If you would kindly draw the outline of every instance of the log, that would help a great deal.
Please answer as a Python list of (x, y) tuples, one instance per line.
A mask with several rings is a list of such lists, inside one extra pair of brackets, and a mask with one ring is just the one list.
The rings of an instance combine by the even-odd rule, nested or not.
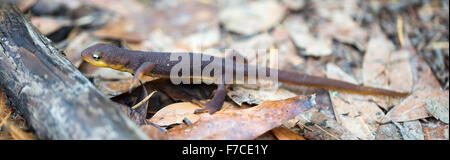
[(51, 41), (40, 33), (20, 12), (15, 5), (4, 1), (0, 1), (0, 84), (7, 96), (13, 107), (25, 118), (35, 134), (40, 139), (149, 139), (119, 108), (119, 106), (106, 97), (87, 80), (65, 57), (58, 49), (53, 46)]

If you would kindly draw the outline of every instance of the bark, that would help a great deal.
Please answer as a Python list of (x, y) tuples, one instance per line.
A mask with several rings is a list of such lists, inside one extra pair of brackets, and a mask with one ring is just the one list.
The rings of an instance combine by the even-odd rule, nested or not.
[(14, 5), (0, 0), (0, 84), (12, 104), (26, 119), (28, 123), (34, 131), (36, 136), (41, 139), (147, 139), (148, 137), (121, 111), (117, 105), (106, 97), (98, 90), (66, 59), (64, 55), (53, 46), (50, 40), (39, 33)]

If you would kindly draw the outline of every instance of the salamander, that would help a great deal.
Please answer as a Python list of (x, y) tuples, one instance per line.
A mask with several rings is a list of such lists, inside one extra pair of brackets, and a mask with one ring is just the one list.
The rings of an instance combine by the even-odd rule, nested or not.
[[(182, 60), (174, 61), (170, 59), (171, 54), (168, 52), (147, 52), (124, 49), (111, 44), (96, 44), (87, 48), (81, 52), (82, 59), (87, 62), (95, 66), (102, 67), (106, 67), (125, 72), (128, 72), (134, 75), (132, 82), (133, 84), (138, 83), (143, 76), (149, 76), (165, 78), (171, 78), (171, 72), (174, 66)], [(266, 76), (262, 76), (270, 80), (270, 73), (277, 72), (277, 80), (283, 83), (329, 89), (336, 90), (340, 90), (348, 92), (354, 92), (360, 94), (383, 95), (387, 96), (402, 97), (407, 96), (409, 93), (358, 85), (338, 80), (298, 73), (294, 72), (263, 67), (252, 66), (246, 63), (241, 63), (234, 61), (232, 66), (225, 65), (225, 58), (213, 57), (210, 60), (194, 61), (194, 56), (199, 54), (187, 52), (185, 53), (177, 53), (189, 57), (190, 71), (188, 77), (183, 78), (207, 78), (212, 76), (198, 75), (193, 75), (193, 71), (194, 65), (203, 69), (209, 65), (216, 66), (220, 68), (224, 71), (230, 68), (236, 75), (240, 74), (247, 78), (251, 76), (258, 77), (259, 70), (266, 70)], [(212, 99), (204, 105), (204, 109), (197, 112), (209, 111), (211, 114), (221, 109), (224, 102), (226, 89), (223, 78), (219, 81), (224, 83), (218, 83), (218, 87)], [(256, 70), (256, 75), (248, 73), (251, 70)], [(212, 70), (214, 73), (216, 70)]]

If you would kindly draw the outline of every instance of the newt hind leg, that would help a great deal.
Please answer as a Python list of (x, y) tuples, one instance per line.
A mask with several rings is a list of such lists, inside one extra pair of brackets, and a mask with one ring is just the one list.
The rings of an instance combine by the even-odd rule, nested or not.
[(222, 107), (223, 106), (226, 94), (226, 89), (225, 84), (221, 83), (223, 84), (218, 84), (218, 87), (214, 94), (213, 98), (208, 102), (202, 105), (203, 104), (199, 104), (205, 107), (201, 109), (197, 109), (195, 112), (196, 114), (208, 111), (211, 115), (212, 114), (220, 110)]

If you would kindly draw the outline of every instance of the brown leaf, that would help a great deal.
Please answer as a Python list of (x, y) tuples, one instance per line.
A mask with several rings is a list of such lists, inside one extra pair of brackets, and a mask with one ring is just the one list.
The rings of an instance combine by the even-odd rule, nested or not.
[(443, 104), (449, 103), (449, 91), (442, 91), (439, 83), (429, 67), (420, 56), (414, 56), (411, 61), (412, 67), (415, 71), (414, 70), (416, 80), (414, 83), (414, 92), (408, 97), (399, 104), (390, 110), (383, 119), (380, 123), (386, 123), (392, 120), (399, 122), (414, 120), (429, 117), (431, 116), (426, 108), (426, 100), (433, 100)]
[(404, 141), (405, 140), (424, 140), (424, 133), (423, 133), (421, 124), (418, 120), (414, 120), (412, 121), (408, 121), (401, 124), (397, 123), (398, 122), (393, 122), (397, 127), (402, 135)]
[[(364, 85), (380, 88), (384, 88), (399, 91), (407, 92), (411, 91), (413, 84), (413, 78), (411, 66), (409, 62), (410, 53), (405, 50), (401, 50), (396, 52), (393, 50), (395, 49), (393, 44), (383, 33), (376, 29), (374, 29), (374, 33), (369, 40), (366, 54), (364, 56), (362, 74), (363, 72), (363, 79)], [(392, 106), (400, 103), (399, 98), (387, 98), (384, 96), (375, 96), (371, 99), (387, 111), (391, 105)]]
[(79, 67), (82, 62), (81, 55), (81, 51), (88, 47), (100, 42), (100, 41), (93, 36), (89, 33), (85, 32), (81, 32), (81, 33), (75, 35), (68, 38), (69, 43), (67, 47), (65, 48), (64, 52), (69, 61), (70, 61), (77, 67)]
[(271, 130), (274, 135), (279, 139), (277, 140), (305, 140), (305, 138), (301, 136), (286, 128), (282, 127), (278, 127)]
[(437, 119), (447, 124), (449, 123), (449, 105), (448, 101), (442, 103), (438, 101), (432, 100), (426, 100), (426, 107), (427, 111)]
[(332, 43), (331, 38), (325, 37), (315, 37), (311, 31), (310, 31), (309, 27), (305, 21), (304, 22), (303, 17), (295, 16), (290, 16), (284, 21), (283, 25), (289, 33), (293, 40), (296, 46), (303, 48), (305, 48), (305, 52), (302, 53), (306, 55), (317, 56), (326, 56), (331, 54), (332, 52), (332, 48), (331, 50)]
[[(189, 102), (181, 102), (179, 103), (175, 103), (165, 107), (158, 111), (149, 121), (160, 126), (168, 126), (172, 124), (182, 123), (183, 119), (186, 118), (193, 123), (194, 123), (202, 116), (199, 114), (194, 114), (194, 111), (201, 108), (197, 105), (193, 103)], [(204, 113), (202, 114), (206, 114), (208, 113)]]
[(303, 131), (303, 135), (306, 139), (319, 140), (354, 140), (359, 139), (343, 126), (339, 125), (337, 121), (325, 115), (315, 108), (312, 109), (307, 111), (299, 115), (294, 118), (299, 120), (297, 124)]
[(255, 107), (247, 109), (237, 110), (222, 110), (212, 115), (207, 114), (195, 123), (183, 129), (172, 129), (166, 132), (170, 139), (236, 139), (245, 140), (254, 139), (258, 136), (275, 127), (279, 126), (284, 122), (295, 117), (295, 116), (304, 111), (311, 108), (312, 106), (307, 97), (301, 96), (296, 97), (280, 101), (266, 101)]
[(423, 128), (424, 135), (425, 135), (424, 139), (427, 140), (449, 140), (449, 126), (441, 122), (436, 120), (432, 120), (432, 121), (425, 123), (422, 124)]
[(363, 29), (359, 24), (354, 21), (350, 15), (346, 14), (342, 11), (333, 11), (331, 17), (329, 18), (331, 18), (329, 22), (318, 26), (319, 33), (327, 36), (331, 38), (334, 38), (341, 42), (346, 43), (353, 44), (359, 48), (361, 50), (365, 50), (366, 48), (366, 43), (368, 35), (366, 30)]
[(282, 19), (286, 13), (286, 9), (281, 4), (276, 1), (272, 0), (267, 0), (265, 1), (253, 1), (246, 4), (240, 5), (236, 5), (228, 7), (222, 10), (219, 15), (221, 23), (223, 23), (226, 29), (240, 34), (248, 35), (256, 33), (260, 31), (266, 30), (279, 23)]
[(393, 124), (391, 123), (387, 123), (389, 124), (384, 124), (379, 126), (376, 135), (376, 140), (402, 140), (402, 138), (400, 134), (400, 132), (397, 127)]
[(12, 112), (12, 110), (7, 107), (6, 104), (7, 98), (5, 92), (4, 94), (1, 87), (0, 89), (0, 128), (1, 128), (3, 124), (4, 124), (11, 114)]
[(6, 110), (6, 96), (3, 92), (2, 88), (0, 86), (0, 119), (3, 119), (4, 116), (3, 115), (5, 114)]
[[(145, 42), (148, 39), (152, 39), (151, 35), (152, 31), (160, 29), (163, 33), (168, 35), (171, 39), (186, 43), (190, 47), (197, 47), (197, 45), (213, 45), (218, 42), (219, 35), (217, 35), (219, 26), (215, 10), (212, 5), (210, 5), (196, 1), (182, 1), (173, 6), (161, 8), (154, 7), (150, 9), (141, 7), (145, 5), (137, 5), (138, 7), (133, 6), (122, 10), (119, 15), (104, 27), (98, 30), (93, 33), (97, 36), (116, 39), (121, 39), (132, 42)], [(152, 44), (146, 45), (142, 43), (146, 48), (155, 48)], [(120, 4), (122, 9), (127, 4)], [(189, 39), (194, 40), (190, 42), (185, 42)], [(110, 7), (115, 9), (115, 7)]]
[(157, 128), (151, 125), (143, 125), (138, 127), (141, 129), (145, 133), (146, 133), (149, 138), (153, 140), (167, 140), (167, 136), (163, 133)]
[(277, 140), (277, 139), (271, 131), (267, 131), (267, 132), (255, 138), (255, 140)]
[(30, 133), (28, 133), (24, 131), (12, 123), (8, 122), (6, 123), (6, 127), (11, 135), (15, 140), (35, 140), (36, 138)]
[(287, 90), (282, 88), (278, 88), (275, 90), (267, 89), (263, 89), (265, 88), (259, 89), (245, 88), (245, 86), (233, 86), (232, 90), (227, 92), (227, 94), (233, 101), (239, 105), (242, 105), (243, 103), (252, 104), (259, 104), (263, 102), (264, 101), (272, 101), (285, 99), (290, 98), (295, 96), (297, 95)]
[(430, 100), (430, 99), (438, 101), (442, 103), (448, 103), (448, 99), (449, 93), (444, 91), (436, 90), (421, 90), (415, 92), (407, 98), (400, 104), (391, 109), (381, 121), (381, 123), (386, 123), (392, 121), (401, 122), (415, 120), (430, 117), (430, 115), (426, 109), (426, 100)]
[(127, 16), (131, 14), (134, 14), (142, 11), (145, 9), (141, 3), (138, 2), (140, 1), (134, 0), (86, 0), (81, 0), (82, 3), (86, 3), (86, 4), (98, 7), (106, 10), (111, 11), (117, 14)]
[[(369, 101), (371, 96), (365, 95), (361, 95), (350, 93), (341, 92), (334, 94), (334, 91), (329, 91), (330, 93), (334, 108), (334, 111), (337, 121), (360, 139), (375, 139), (374, 133), (375, 133), (378, 127), (377, 122), (381, 120), (384, 116), (384, 112), (373, 102)], [(352, 83), (356, 83), (355, 79), (348, 75), (337, 66), (330, 63), (327, 66), (327, 77), (340, 80), (346, 81)]]
[(20, 10), (20, 11), (24, 12), (25, 11), (35, 4), (38, 1), (36, 0), (18, 0), (17, 3), (17, 5)]
[(71, 22), (70, 20), (60, 19), (48, 17), (31, 17), (31, 22), (42, 34), (47, 35), (54, 32), (62, 27), (67, 26), (71, 24)]

